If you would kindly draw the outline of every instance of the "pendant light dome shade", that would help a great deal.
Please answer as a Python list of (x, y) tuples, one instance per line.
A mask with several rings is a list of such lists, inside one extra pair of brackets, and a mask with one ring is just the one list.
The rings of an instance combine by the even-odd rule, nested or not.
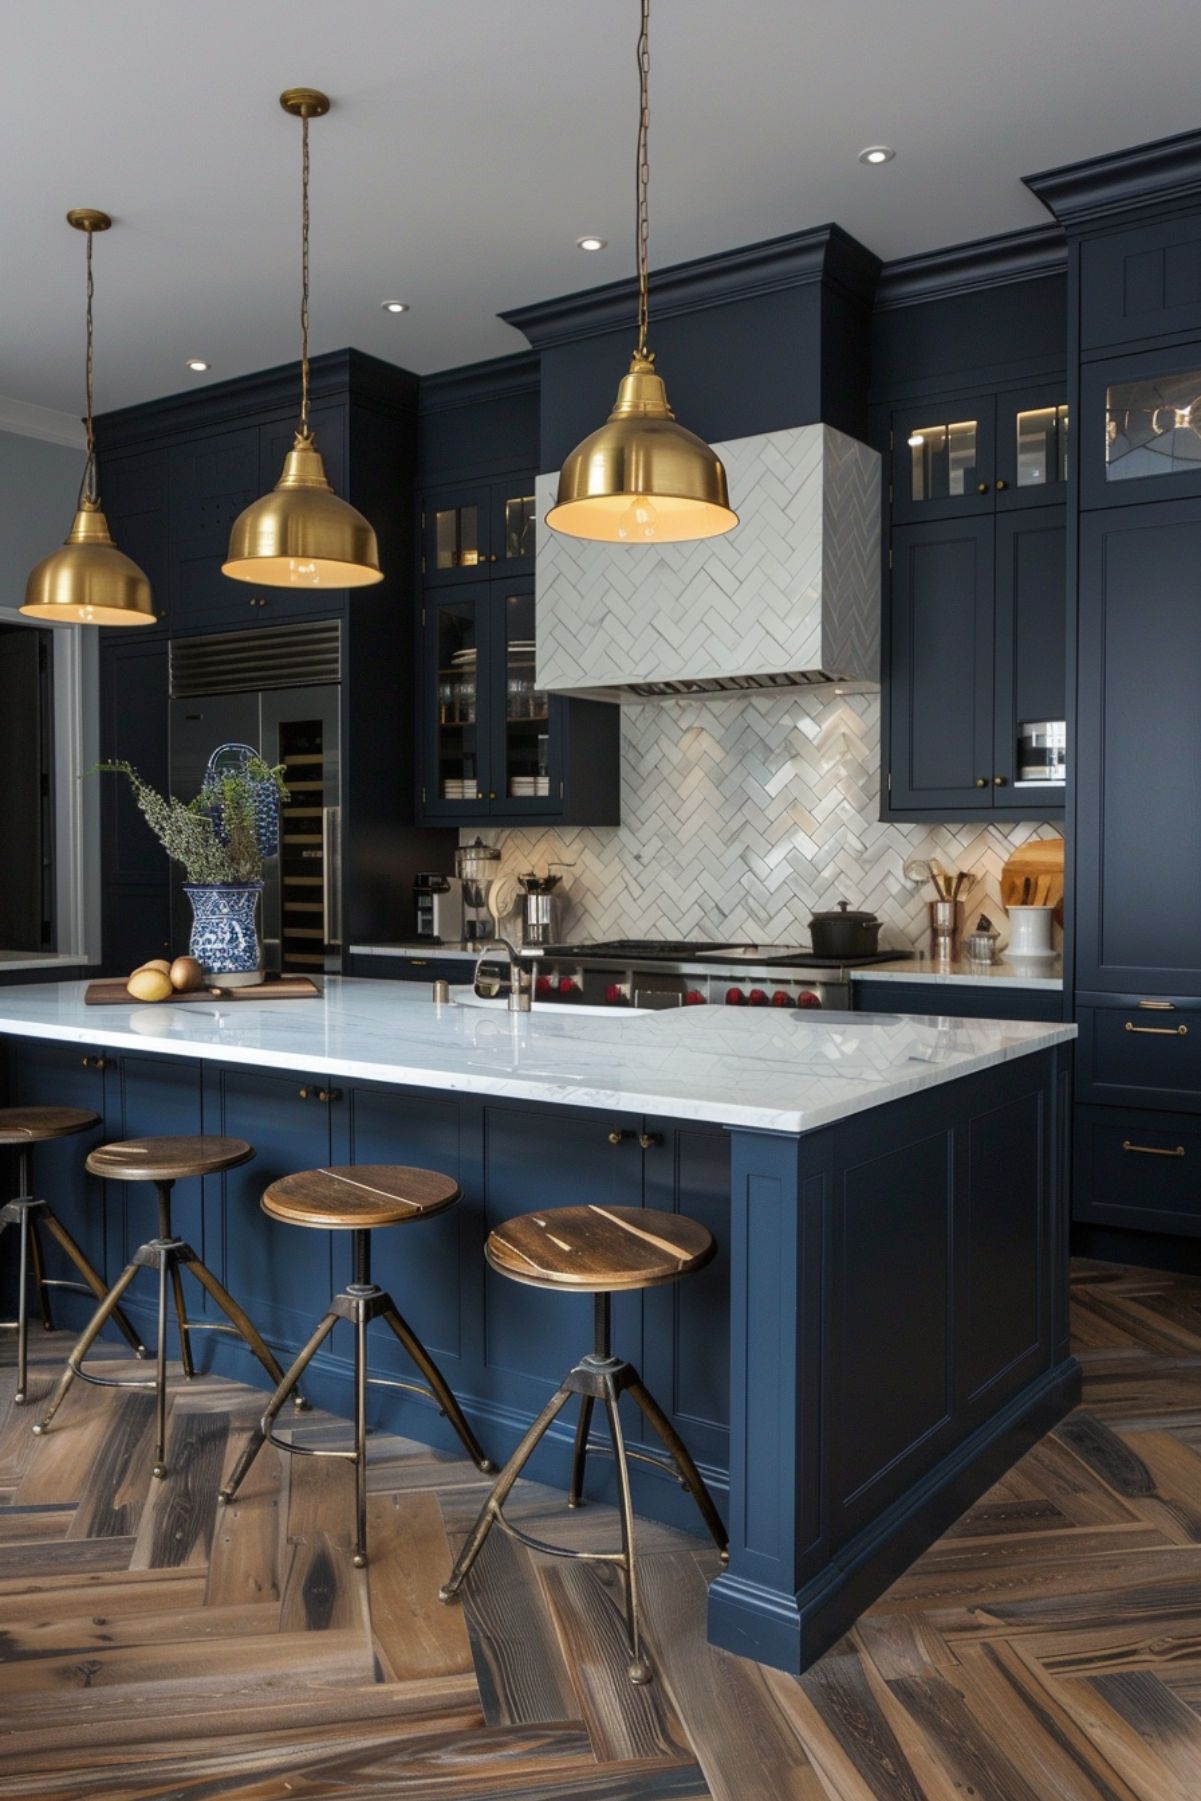
[(298, 432), (276, 488), (244, 510), (233, 525), (224, 574), (234, 579), (272, 586), (342, 589), (382, 581), (376, 534), (366, 518), (332, 491), (313, 437)]
[(727, 532), (739, 521), (729, 504), (724, 465), (707, 443), (677, 423), (667, 401), (664, 381), (654, 372), (653, 357), (634, 354), (608, 421), (572, 450), (561, 469), (556, 503), (547, 516), (547, 526), (563, 534), (606, 542), (673, 542), (706, 538)]
[(302, 121), (301, 233), (301, 391), (298, 429), (276, 488), (243, 511), (234, 524), (222, 573), (233, 579), (266, 586), (344, 589), (382, 581), (376, 534), (366, 518), (334, 493), (310, 428), (309, 290), (310, 286), (309, 120), (322, 117), (331, 109), (328, 97), (314, 88), (291, 88), (280, 94), (280, 105), (291, 116)]
[(138, 566), (115, 546), (99, 503), (84, 497), (66, 542), (36, 566), (27, 579), (25, 599), (20, 609), (24, 615), (53, 622), (109, 626), (142, 625), (154, 622), (149, 580)]
[(29, 573), (21, 614), (54, 623), (105, 626), (147, 625), (155, 622), (149, 581), (143, 571), (116, 547), (100, 504), (95, 444), (93, 395), (93, 234), (111, 229), (111, 217), (98, 209), (80, 208), (67, 212), (67, 223), (86, 234), (85, 284), (86, 302), (86, 458), (75, 518), (65, 543), (45, 558)]

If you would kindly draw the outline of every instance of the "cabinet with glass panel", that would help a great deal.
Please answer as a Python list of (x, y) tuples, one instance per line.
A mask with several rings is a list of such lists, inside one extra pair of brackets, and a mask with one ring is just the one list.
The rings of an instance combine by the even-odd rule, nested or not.
[(892, 518), (897, 524), (976, 514), (982, 515), (1065, 499), (1069, 451), (1069, 414), (1062, 387), (1043, 386), (1026, 390), (946, 397), (895, 410), (892, 421)]
[(536, 628), (533, 578), (499, 579), (463, 583), (452, 591), (427, 589), (423, 611), (426, 713), (419, 803), (427, 821), (455, 821), (464, 825), (535, 818), (551, 822), (601, 825), (619, 823), (619, 709), (606, 704), (549, 695), (536, 686)]
[(462, 583), (490, 576), (512, 577), (533, 573), (535, 526), (534, 478), (532, 473), (496, 482), (436, 490), (423, 495), (421, 526), (422, 538), (421, 571), (425, 584)]
[(1201, 347), (1194, 345), (1114, 358), (1083, 368), (1081, 386), (1085, 451), (1081, 466), (1082, 506), (1088, 509), (1188, 497), (1201, 494)]

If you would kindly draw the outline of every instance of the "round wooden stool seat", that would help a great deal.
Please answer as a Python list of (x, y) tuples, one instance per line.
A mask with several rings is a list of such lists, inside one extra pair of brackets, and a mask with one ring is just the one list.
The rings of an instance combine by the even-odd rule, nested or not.
[(684, 1216), (654, 1210), (590, 1204), (529, 1213), (515, 1217), (490, 1233), (484, 1250), (488, 1261), (497, 1271), (510, 1278), (533, 1286), (566, 1288), (597, 1293), (644, 1288), (669, 1283), (709, 1262), (715, 1252), (715, 1240), (705, 1227)]
[(265, 1213), (292, 1224), (323, 1229), (342, 1228), (362, 1231), (430, 1216), (454, 1204), (461, 1196), (456, 1180), (437, 1171), (405, 1166), (351, 1165), (296, 1172), (273, 1182), (262, 1195), (261, 1206)]
[(0, 1109), (0, 1145), (27, 1144), (55, 1139), (79, 1133), (100, 1124), (99, 1115), (92, 1111), (74, 1107), (32, 1106)]
[(167, 1183), (182, 1179), (211, 1174), (241, 1165), (255, 1156), (252, 1147), (242, 1139), (202, 1135), (154, 1137), (109, 1143), (95, 1148), (86, 1158), (86, 1168), (92, 1174), (113, 1180)]

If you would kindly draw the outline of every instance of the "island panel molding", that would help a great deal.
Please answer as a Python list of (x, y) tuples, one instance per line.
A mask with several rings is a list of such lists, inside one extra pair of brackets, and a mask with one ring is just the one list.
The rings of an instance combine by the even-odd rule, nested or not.
[(1007, 940), (1000, 876), (1008, 857), (1031, 838), (1057, 836), (1052, 824), (981, 821), (953, 824), (884, 823), (879, 819), (881, 697), (799, 690), (784, 696), (660, 701), (621, 709), (622, 826), (615, 828), (518, 828), (488, 831), (487, 838), (501, 850), (502, 877), (562, 862), (566, 936), (575, 941), (630, 937), (806, 944), (810, 916), (845, 898), (881, 917), (883, 948), (927, 949), (929, 884), (912, 884), (902, 874), (907, 859), (937, 857), (946, 867), (971, 870), (974, 879), (964, 894), (965, 919), (986, 911)]

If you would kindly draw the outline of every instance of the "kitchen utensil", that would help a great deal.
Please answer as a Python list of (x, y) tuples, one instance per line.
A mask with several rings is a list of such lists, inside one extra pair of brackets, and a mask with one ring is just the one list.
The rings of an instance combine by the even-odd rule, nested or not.
[(881, 923), (873, 913), (850, 911), (848, 901), (839, 901), (837, 909), (814, 914), (809, 923), (813, 951), (816, 956), (831, 957), (853, 957), (868, 956), (876, 954)]
[(560, 942), (559, 916), (560, 912), (560, 898), (555, 892), (562, 880), (561, 876), (549, 873), (541, 876), (531, 872), (516, 878), (522, 893), (522, 945), (546, 945)]
[(965, 955), (972, 961), (991, 964), (995, 959), (999, 934), (985, 915), (981, 915), (975, 928), (964, 936), (962, 944)]
[(962, 903), (948, 899), (940, 899), (929, 903), (931, 938), (931, 956), (941, 960), (951, 959), (957, 955), (959, 938), (962, 921)]
[(478, 836), (471, 845), (460, 846), (455, 854), (456, 873), (462, 882), (464, 903), (464, 938), (469, 944), (494, 937), (494, 922), (488, 908), (489, 892), (498, 871), (501, 851), (485, 844)]
[(1064, 845), (1061, 837), (1029, 841), (1006, 862), (1001, 873), (1001, 900), (1007, 909), (1026, 903), (1053, 908), (1061, 924), (1064, 889)]

